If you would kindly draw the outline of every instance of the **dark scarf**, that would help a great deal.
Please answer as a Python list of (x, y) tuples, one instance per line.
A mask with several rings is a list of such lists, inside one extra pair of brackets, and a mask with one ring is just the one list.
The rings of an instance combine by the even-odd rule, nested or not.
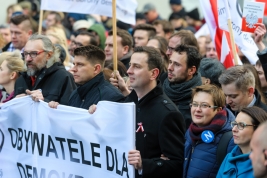
[(203, 131), (208, 130), (212, 131), (214, 135), (219, 131), (221, 130), (227, 120), (227, 111), (225, 110), (221, 110), (223, 111), (218, 112), (214, 117), (209, 125), (202, 127), (198, 127), (195, 123), (194, 125), (193, 121), (189, 127), (189, 134), (193, 143), (195, 143), (200, 140), (201, 140), (201, 135)]
[(178, 103), (181, 104), (183, 103), (188, 104), (188, 100), (191, 100), (192, 88), (194, 88), (197, 86), (202, 85), (201, 77), (200, 73), (195, 74), (192, 79), (188, 81), (181, 83), (170, 83), (168, 79), (169, 78), (166, 78), (163, 84), (163, 89), (166, 95), (177, 105)]

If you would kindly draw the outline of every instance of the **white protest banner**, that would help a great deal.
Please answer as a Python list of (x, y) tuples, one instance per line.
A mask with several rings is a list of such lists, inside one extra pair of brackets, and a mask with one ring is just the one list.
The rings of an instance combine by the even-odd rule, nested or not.
[[(241, 29), (242, 23), (242, 12), (239, 3), (235, 0), (229, 0), (227, 3), (229, 7), (230, 17), (231, 15), (232, 26), (234, 37), (235, 42), (238, 47), (241, 51), (248, 59), (250, 63), (254, 65), (258, 59), (257, 54), (258, 49), (255, 43), (252, 38), (250, 33), (244, 32), (243, 33)], [(226, 31), (229, 31), (228, 27), (227, 22), (228, 17), (227, 16), (226, 9), (224, 1), (220, 0), (217, 0), (218, 18), (219, 23), (218, 23), (220, 28)]]
[(34, 102), (29, 96), (21, 98), (14, 99), (1, 106), (0, 113), (0, 173), (3, 178), (99, 178), (105, 177), (112, 178), (134, 178), (134, 167), (128, 164), (127, 159), (128, 151), (134, 148), (135, 136), (135, 105), (132, 103), (118, 103), (103, 101), (98, 103), (96, 112), (91, 115), (87, 110), (60, 105), (57, 109), (53, 109), (49, 108), (47, 103), (43, 102)]
[[(52, 0), (54, 1), (48, 0), (42, 0), (41, 3), (41, 9), (44, 10), (60, 11), (65, 12), (79, 13), (88, 14), (97, 14), (112, 17), (112, 0)], [(138, 4), (137, 4), (136, 0), (117, 0), (117, 19), (118, 19), (126, 23), (133, 24), (133, 26), (136, 22), (135, 19), (136, 9)]]

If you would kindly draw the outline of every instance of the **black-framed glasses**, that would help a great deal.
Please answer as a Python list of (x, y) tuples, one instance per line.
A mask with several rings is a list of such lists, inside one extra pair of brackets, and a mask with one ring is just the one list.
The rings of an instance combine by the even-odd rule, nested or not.
[(203, 109), (208, 108), (218, 108), (218, 106), (211, 106), (206, 103), (199, 103), (201, 104), (197, 103), (191, 103), (189, 104), (191, 108), (194, 107), (195, 108), (199, 107)]
[(36, 51), (28, 52), (24, 51), (22, 54), (23, 58), (25, 58), (29, 55), (31, 58), (34, 58), (40, 54), (44, 52), (48, 52), (44, 50), (40, 50), (42, 51)]
[(234, 126), (238, 126), (236, 127), (240, 130), (244, 130), (243, 129), (248, 126), (252, 126), (256, 127), (258, 125), (250, 125), (243, 122), (239, 122), (233, 121), (231, 123), (231, 127), (234, 128)]

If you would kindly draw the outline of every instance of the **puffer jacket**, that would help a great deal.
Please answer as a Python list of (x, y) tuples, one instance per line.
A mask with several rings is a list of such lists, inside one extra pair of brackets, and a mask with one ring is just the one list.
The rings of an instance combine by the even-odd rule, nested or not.
[[(210, 143), (206, 143), (202, 141), (197, 142), (194, 146), (193, 144), (194, 144), (191, 139), (189, 134), (189, 130), (187, 130), (185, 137), (186, 138), (185, 149), (184, 173), (183, 177), (186, 178), (205, 178), (215, 178), (219, 169), (219, 165), (220, 166), (217, 162), (217, 147), (221, 138), (224, 133), (231, 130), (232, 129), (230, 123), (230, 122), (235, 120), (235, 118), (231, 111), (226, 108), (227, 112), (227, 120), (221, 130), (214, 135), (215, 136), (214, 140)], [(233, 139), (233, 137), (229, 142), (227, 150), (227, 153), (231, 152), (235, 145)]]

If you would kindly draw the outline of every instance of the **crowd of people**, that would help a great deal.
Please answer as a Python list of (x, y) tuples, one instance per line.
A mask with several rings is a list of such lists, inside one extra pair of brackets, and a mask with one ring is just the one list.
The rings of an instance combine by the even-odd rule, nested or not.
[[(136, 148), (128, 152), (128, 163), (136, 169), (135, 177), (180, 177), (189, 178), (198, 177), (202, 178), (225, 177), (253, 177), (262, 178), (267, 177), (267, 110), (267, 65), (266, 24), (260, 23), (252, 36), (259, 49), (257, 53), (259, 59), (255, 65), (250, 64), (246, 58), (239, 52), (239, 56), (244, 65), (234, 66), (226, 69), (220, 60), (210, 36), (201, 36), (197, 39), (194, 35), (206, 21), (199, 16), (197, 7), (188, 13), (183, 6), (181, 0), (169, 0), (172, 12), (168, 20), (162, 19), (154, 5), (150, 3), (146, 4), (141, 12), (136, 13), (136, 26), (117, 21), (117, 34), (112, 33), (112, 18), (95, 15), (44, 11), (44, 19), (39, 19), (38, 13), (39, 1), (33, 0), (10, 5), (7, 10), (6, 24), (0, 24), (0, 105), (15, 98), (30, 95), (34, 101), (44, 100), (51, 108), (56, 109), (59, 104), (86, 109), (93, 114), (97, 108), (97, 103), (102, 100), (117, 102), (134, 102), (136, 106)], [(117, 71), (113, 71), (113, 36), (117, 35)], [(42, 20), (42, 34), (36, 34), (38, 21)]]

